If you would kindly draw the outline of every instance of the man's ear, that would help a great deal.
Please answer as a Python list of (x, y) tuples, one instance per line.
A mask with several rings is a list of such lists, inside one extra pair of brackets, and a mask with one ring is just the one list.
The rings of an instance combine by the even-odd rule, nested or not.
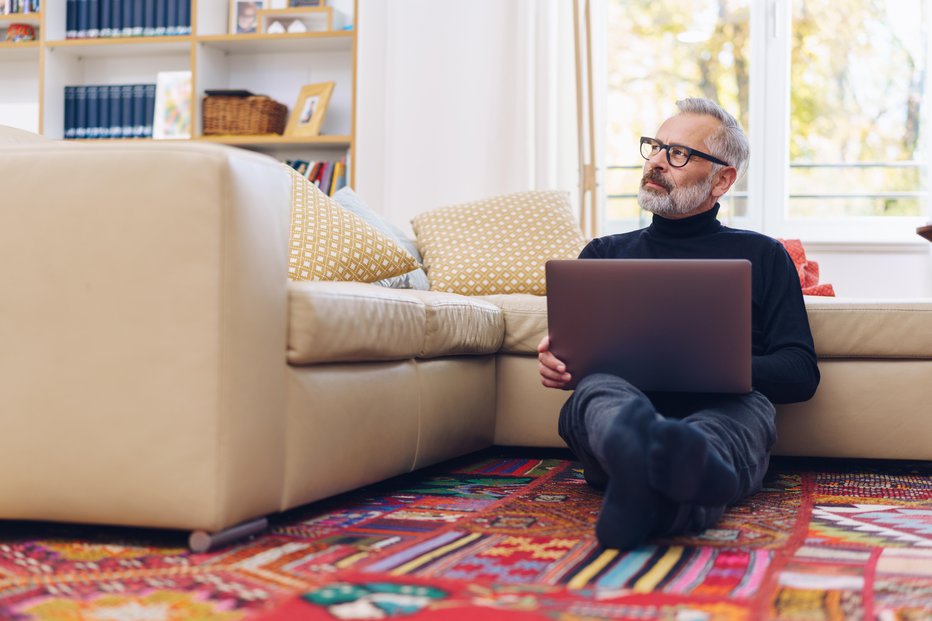
[(724, 167), (715, 173), (711, 193), (713, 197), (717, 198), (725, 194), (737, 180), (737, 170), (733, 167)]

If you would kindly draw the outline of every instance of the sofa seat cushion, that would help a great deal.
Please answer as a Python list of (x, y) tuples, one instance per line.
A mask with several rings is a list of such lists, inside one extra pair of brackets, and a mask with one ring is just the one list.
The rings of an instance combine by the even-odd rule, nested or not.
[(536, 354), (537, 345), (547, 333), (547, 297), (528, 294), (501, 294), (484, 296), (479, 298), (495, 305), (501, 309), (504, 319), (504, 337), (502, 347), (502, 353), (523, 354)]
[[(817, 353), (820, 358), (869, 358), (932, 359), (932, 298), (907, 301), (871, 299), (865, 300), (806, 296), (805, 301)], [(504, 314), (505, 330), (502, 352), (516, 354), (536, 354), (536, 347), (547, 332), (546, 297), (529, 295), (492, 295), (481, 298), (498, 306)]]
[(806, 305), (817, 353), (820, 358), (867, 358), (932, 359), (932, 299), (909, 300), (877, 299), (865, 300), (838, 298), (806, 297)]
[(504, 333), (504, 321), (499, 307), (483, 300), (439, 292), (392, 289), (364, 283), (317, 281), (289, 283), (289, 309), (288, 362), (292, 364), (375, 361), (471, 354), (489, 354), (499, 351)]

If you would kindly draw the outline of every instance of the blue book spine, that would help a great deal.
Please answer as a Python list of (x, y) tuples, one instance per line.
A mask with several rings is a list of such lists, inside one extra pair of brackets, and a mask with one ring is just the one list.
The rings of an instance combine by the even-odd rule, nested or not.
[(86, 86), (86, 106), (87, 110), (86, 115), (86, 137), (89, 139), (96, 139), (100, 137), (99, 130), (99, 112), (98, 87), (95, 85)]
[(87, 38), (88, 34), (89, 20), (89, 10), (90, 0), (77, 0), (76, 38)]
[(121, 138), (123, 135), (122, 118), (122, 103), (121, 99), (122, 85), (111, 85), (108, 87), (109, 117), (110, 126), (109, 133), (109, 138)]
[(143, 0), (144, 13), (143, 32), (144, 36), (155, 36), (155, 0)]
[(98, 38), (100, 35), (99, 31), (100, 15), (100, 0), (88, 0), (88, 13), (87, 38)]
[(144, 0), (132, 0), (133, 5), (132, 14), (132, 36), (142, 36), (144, 31), (145, 11)]
[(177, 34), (182, 35), (187, 35), (191, 33), (190, 23), (191, 25), (191, 5), (190, 0), (179, 0), (179, 10), (178, 12), (179, 30)]
[(87, 91), (85, 86), (75, 86), (76, 109), (75, 124), (75, 138), (80, 139), (87, 138)]
[(166, 0), (166, 35), (175, 35), (179, 34), (179, 28), (180, 24), (178, 15), (179, 11), (179, 0)]
[(121, 137), (126, 138), (133, 138), (133, 132), (132, 116), (133, 112), (133, 85), (121, 85), (121, 93), (120, 97), (121, 103), (121, 116), (122, 128)]
[(110, 89), (109, 85), (100, 85), (98, 88), (100, 137), (107, 139), (111, 138), (111, 122), (110, 115), (111, 111), (110, 94)]
[(137, 84), (133, 85), (132, 96), (132, 114), (133, 138), (140, 138), (144, 136), (145, 122), (145, 84)]
[(100, 5), (99, 36), (102, 37), (112, 37), (112, 10), (113, 0), (99, 0)]
[(122, 20), (121, 33), (123, 37), (133, 36), (133, 24), (134, 18), (133, 9), (135, 4), (135, 0), (122, 0)]
[(156, 84), (145, 84), (145, 107), (144, 126), (143, 137), (152, 138), (153, 134), (154, 110), (155, 106)]
[(107, 0), (111, 5), (111, 26), (110, 37), (118, 37), (122, 36), (123, 16), (123, 4), (122, 0)]
[(77, 38), (77, 0), (66, 0), (66, 39), (72, 39)]
[(155, 36), (164, 36), (168, 33), (167, 14), (167, 8), (168, 0), (154, 0), (155, 4)]
[(65, 111), (64, 130), (64, 139), (75, 139), (75, 120), (76, 112), (75, 87), (71, 86), (64, 86)]

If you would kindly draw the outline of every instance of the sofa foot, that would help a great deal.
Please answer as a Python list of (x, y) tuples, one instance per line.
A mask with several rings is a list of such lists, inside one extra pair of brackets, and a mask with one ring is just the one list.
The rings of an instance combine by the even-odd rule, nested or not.
[(192, 531), (188, 539), (188, 543), (190, 550), (196, 553), (202, 553), (207, 551), (247, 537), (262, 531), (268, 527), (268, 518), (263, 517), (248, 521), (214, 533), (201, 530)]

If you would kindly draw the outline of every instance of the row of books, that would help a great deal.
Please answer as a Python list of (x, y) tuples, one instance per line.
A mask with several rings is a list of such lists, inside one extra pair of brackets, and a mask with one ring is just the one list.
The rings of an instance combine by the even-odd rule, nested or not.
[(293, 160), (285, 162), (313, 183), (327, 195), (332, 196), (339, 190), (347, 184), (347, 170), (345, 157), (337, 161), (319, 161)]
[(96, 85), (66, 86), (64, 94), (65, 101), (64, 139), (75, 139), (152, 138), (156, 84), (125, 84), (123, 85)]
[(191, 0), (66, 0), (66, 38), (71, 39), (123, 37), (188, 35), (191, 31)]
[(40, 11), (40, 0), (0, 0), (0, 15), (21, 14), (35, 13)]

